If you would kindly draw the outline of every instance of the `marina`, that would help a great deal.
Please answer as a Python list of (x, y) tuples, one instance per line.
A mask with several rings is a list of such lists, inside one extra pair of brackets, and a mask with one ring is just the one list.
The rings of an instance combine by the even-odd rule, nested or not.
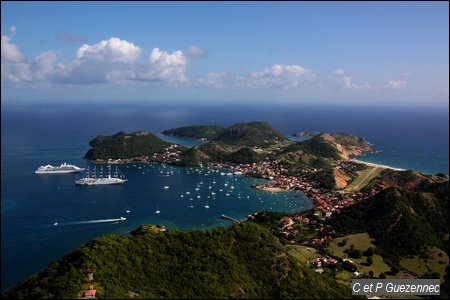
[[(2, 276), (2, 287), (7, 288), (19, 280), (40, 270), (82, 244), (98, 236), (109, 233), (126, 234), (144, 224), (160, 224), (168, 228), (183, 230), (205, 229), (233, 225), (232, 220), (222, 219), (222, 213), (239, 221), (258, 211), (295, 212), (310, 208), (314, 203), (299, 192), (281, 192), (273, 194), (269, 191), (254, 189), (251, 185), (265, 185), (267, 180), (247, 177), (241, 174), (225, 175), (236, 170), (205, 168), (185, 168), (154, 163), (118, 163), (118, 167), (127, 177), (127, 184), (105, 185), (100, 188), (81, 188), (73, 183), (81, 173), (59, 176), (34, 175), (35, 168), (46, 162), (65, 162), (92, 169), (96, 166), (98, 171), (101, 165), (82, 159), (89, 147), (88, 142), (99, 133), (115, 133), (126, 124), (132, 124), (131, 119), (126, 119), (113, 129), (105, 125), (93, 131), (91, 126), (68, 128), (63, 119), (43, 125), (46, 130), (54, 130), (53, 135), (41, 137), (42, 130), (28, 125), (24, 131), (16, 129), (23, 124), (41, 124), (34, 114), (17, 114), (9, 109), (10, 122), (14, 121), (18, 125), (2, 127), (2, 217), (2, 270), (7, 276)], [(303, 130), (336, 130), (353, 133), (364, 137), (382, 151), (358, 159), (407, 169), (411, 168), (433, 174), (440, 172), (448, 173), (448, 137), (448, 121), (441, 123), (434, 113), (431, 117), (414, 114), (413, 123), (404, 118), (397, 118), (399, 111), (387, 112), (388, 122), (379, 122), (379, 118), (386, 117), (385, 111), (373, 110), (374, 117), (365, 115), (363, 109), (353, 111), (336, 109), (332, 115), (322, 112), (319, 116), (306, 108), (301, 112), (292, 110), (292, 116), (286, 115), (285, 124), (274, 122), (275, 127), (281, 128), (286, 135), (302, 128), (298, 120), (299, 113), (308, 121), (309, 127)], [(168, 128), (156, 114), (150, 123), (140, 124), (140, 127), (154, 128), (153, 132)], [(368, 125), (364, 128), (336, 121), (334, 115), (342, 115), (358, 124), (363, 115)], [(122, 216), (126, 217), (125, 221), (86, 223), (92, 220), (106, 220)], [(71, 124), (76, 124), (78, 119), (85, 117), (86, 111), (74, 112)], [(387, 123), (393, 124), (397, 131), (390, 131), (382, 126)], [(182, 143), (190, 140), (171, 137), (171, 142)], [(196, 186), (203, 181), (199, 189), (200, 199), (196, 198)], [(109, 118), (104, 118), (97, 124), (108, 124)], [(236, 120), (247, 121), (246, 116), (236, 116)], [(153, 214), (157, 204), (162, 214)], [(425, 123), (433, 130), (423, 130)], [(211, 115), (210, 111), (200, 110), (205, 115)], [(128, 132), (135, 127), (130, 126), (123, 129)], [(209, 210), (203, 207), (208, 199)], [(403, 109), (400, 114), (412, 113)], [(125, 213), (128, 205), (132, 213)], [(264, 118), (256, 113), (253, 117)], [(220, 120), (224, 124), (233, 122)], [(68, 222), (75, 222), (69, 226), (65, 226)], [(414, 151), (420, 148), (420, 155)], [(69, 132), (77, 132), (76, 137)], [(221, 112), (228, 110), (223, 106)], [(171, 188), (163, 189), (167, 185)]]

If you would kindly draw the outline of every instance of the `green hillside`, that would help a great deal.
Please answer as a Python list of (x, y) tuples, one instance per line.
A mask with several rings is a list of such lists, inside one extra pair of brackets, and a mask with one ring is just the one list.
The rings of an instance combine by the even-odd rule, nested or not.
[(370, 199), (355, 204), (335, 215), (327, 223), (344, 235), (363, 232), (368, 232), (371, 237), (375, 239), (382, 256), (394, 265), (399, 262), (402, 258), (422, 254), (428, 246), (434, 246), (448, 252), (449, 218), (449, 180), (442, 182), (426, 183), (412, 189), (405, 187), (390, 187), (381, 191)]
[(193, 138), (191, 139), (213, 140), (219, 137), (221, 133), (226, 129), (221, 126), (217, 125), (206, 125), (202, 126), (189, 126), (166, 130), (161, 133), (167, 135), (182, 137)]
[(264, 158), (262, 154), (255, 151), (254, 147), (259, 148), (265, 148), (276, 145), (283, 147), (292, 143), (292, 142), (270, 126), (267, 122), (254, 122), (248, 123), (235, 124), (223, 130), (220, 136), (204, 145), (193, 147), (182, 153), (180, 162), (177, 164), (184, 165), (192, 165), (205, 164), (217, 162), (228, 163), (249, 163), (260, 162)]
[(266, 122), (253, 122), (249, 123), (244, 123), (236, 124), (225, 129), (217, 139), (217, 140), (230, 145), (241, 147), (245, 146), (248, 147), (258, 147), (265, 148), (275, 144), (279, 144), (282, 145), (291, 143), (291, 141), (279, 132), (273, 128), (272, 128), (270, 124)]
[(151, 133), (144, 131), (139, 131), (128, 134), (122, 131), (118, 133), (110, 136), (99, 135), (88, 143), (93, 147), (86, 154), (84, 158), (91, 160), (124, 159), (145, 156), (151, 157), (154, 153), (162, 150), (171, 145), (171, 143), (164, 141)]
[(351, 290), (330, 277), (321, 276), (289, 254), (284, 246), (273, 237), (269, 230), (253, 222), (245, 222), (227, 227), (220, 227), (209, 230), (197, 230), (185, 232), (175, 230), (157, 231), (156, 227), (142, 226), (131, 236), (123, 236), (112, 234), (98, 237), (81, 246), (37, 274), (27, 278), (2, 295), (6, 299), (26, 298), (31, 299), (58, 298), (79, 298), (86, 289), (88, 280), (86, 272), (91, 267), (94, 271), (94, 284), (98, 298), (190, 298), (203, 298), (212, 299), (216, 298), (275, 299), (280, 298), (325, 299), (351, 297)]

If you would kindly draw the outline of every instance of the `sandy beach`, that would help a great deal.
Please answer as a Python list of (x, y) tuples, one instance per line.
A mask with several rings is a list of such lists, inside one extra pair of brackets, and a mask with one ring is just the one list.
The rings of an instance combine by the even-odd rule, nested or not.
[(389, 166), (372, 163), (366, 162), (360, 160), (354, 159), (350, 159), (350, 161), (363, 164), (374, 167), (385, 168), (394, 170), (399, 171), (405, 171), (405, 169), (391, 167)]
[(286, 189), (278, 187), (270, 187), (262, 185), (259, 185), (254, 187), (260, 190), (276, 193), (278, 192), (282, 192), (286, 191)]

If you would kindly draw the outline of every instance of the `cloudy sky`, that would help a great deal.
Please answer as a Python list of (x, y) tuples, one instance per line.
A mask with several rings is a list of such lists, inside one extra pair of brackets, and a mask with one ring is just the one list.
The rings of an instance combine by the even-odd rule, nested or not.
[(101, 103), (133, 101), (140, 102), (255, 102), (377, 104), (423, 105), (448, 107), (449, 97), (449, 2), (443, 2), (189, 2), (29, 2), (1, 1), (1, 103), (37, 103), (94, 101)]

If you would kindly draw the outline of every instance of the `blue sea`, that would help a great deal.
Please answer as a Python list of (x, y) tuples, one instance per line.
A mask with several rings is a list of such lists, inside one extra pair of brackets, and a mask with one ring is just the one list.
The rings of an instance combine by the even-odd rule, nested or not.
[[(5, 291), (22, 279), (41, 270), (82, 244), (99, 235), (111, 233), (125, 234), (143, 224), (160, 224), (170, 228), (185, 230), (229, 226), (232, 222), (220, 218), (222, 214), (238, 219), (262, 210), (286, 212), (304, 211), (313, 205), (303, 194), (290, 192), (273, 194), (250, 188), (253, 183), (264, 183), (262, 179), (248, 178), (242, 175), (220, 175), (231, 171), (202, 168), (183, 168), (159, 164), (123, 164), (118, 167), (128, 180), (124, 185), (102, 186), (76, 186), (73, 182), (86, 174), (40, 175), (33, 173), (38, 167), (47, 163), (58, 165), (64, 162), (87, 168), (94, 166), (82, 158), (89, 149), (89, 141), (100, 134), (109, 135), (122, 131), (146, 130), (168, 141), (182, 144), (189, 147), (203, 142), (161, 135), (162, 130), (193, 125), (220, 125), (226, 127), (238, 123), (265, 121), (293, 140), (301, 140), (292, 136), (296, 131), (347, 132), (364, 138), (380, 151), (357, 158), (364, 161), (405, 169), (412, 169), (428, 174), (449, 173), (449, 113), (447, 108), (303, 105), (256, 104), (202, 104), (194, 102), (174, 105), (129, 103), (107, 105), (92, 102), (83, 104), (21, 105), (2, 105), (1, 132), (1, 260), (2, 264), (1, 289)], [(211, 190), (217, 194), (214, 200), (211, 196)], [(120, 221), (120, 217), (126, 217), (126, 221)], [(153, 213), (158, 209), (160, 214)]]

